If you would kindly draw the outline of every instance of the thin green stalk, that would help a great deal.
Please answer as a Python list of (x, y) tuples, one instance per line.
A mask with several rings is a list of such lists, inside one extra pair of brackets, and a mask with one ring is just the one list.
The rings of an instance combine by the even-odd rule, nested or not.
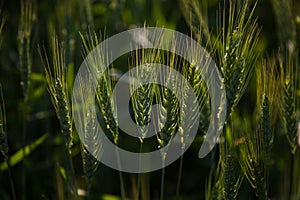
[(293, 192), (293, 188), (294, 172), (294, 166), (295, 154), (291, 154), (290, 167), (290, 176), (289, 191), (289, 198), (287, 199), (293, 199), (293, 194), (294, 196)]
[(125, 200), (126, 195), (125, 193), (125, 189), (123, 175), (121, 168), (120, 158), (119, 151), (118, 152), (116, 147), (116, 152), (118, 165), (119, 169), (119, 175), (120, 185), (121, 199), (124, 200)]
[(178, 177), (176, 189), (176, 199), (179, 200), (179, 196), (181, 183), (182, 176), (183, 162), (183, 156), (184, 156), (183, 154), (180, 158), (180, 163), (178, 173)]
[[(25, 144), (27, 129), (27, 123), (26, 118), (27, 114), (26, 109), (27, 111), (27, 100), (25, 99), (24, 101), (23, 116), (22, 136), (22, 144), (23, 148), (22, 148), (23, 164), (26, 158), (25, 149)], [(22, 169), (21, 181), (22, 189), (22, 199), (26, 199), (26, 168), (25, 165)]]
[(8, 167), (8, 171), (10, 186), (11, 187), (12, 199), (15, 200), (17, 199), (16, 196), (15, 188), (13, 178), (11, 171), (11, 167), (9, 158), (5, 158), (5, 161)]
[(161, 189), (160, 196), (160, 200), (164, 200), (164, 195), (165, 181), (165, 159), (162, 159), (162, 167), (161, 182)]
[[(18, 35), (18, 50), (20, 62), (21, 81), (21, 85), (23, 90), (24, 100), (23, 116), (22, 145), (24, 148), (26, 140), (27, 122), (28, 100), (29, 96), (30, 80), (32, 63), (30, 51), (31, 49), (31, 35), (33, 24), (33, 19), (34, 14), (33, 3), (31, 0), (21, 0), (20, 2), (21, 6), (21, 10), (19, 26)], [(22, 199), (26, 199), (26, 167), (23, 167), (22, 170), (21, 180), (22, 188)], [(25, 159), (25, 151), (23, 148), (23, 158), (24, 156), (23, 162)]]
[[(141, 173), (138, 173), (137, 178), (137, 189), (136, 200), (139, 200), (140, 193), (141, 187)], [(140, 169), (142, 164), (141, 161), (141, 156), (143, 147), (143, 143), (140, 143), (140, 147), (139, 154), (140, 152), (139, 157), (139, 169)]]
[(4, 98), (3, 96), (1, 82), (0, 85), (0, 151), (1, 153), (4, 157), (4, 159), (8, 167), (8, 172), (10, 185), (12, 194), (13, 200), (16, 200), (16, 196), (14, 183), (13, 178), (11, 173), (11, 169), (9, 155), (9, 148), (7, 140), (6, 127), (6, 120), (5, 105)]

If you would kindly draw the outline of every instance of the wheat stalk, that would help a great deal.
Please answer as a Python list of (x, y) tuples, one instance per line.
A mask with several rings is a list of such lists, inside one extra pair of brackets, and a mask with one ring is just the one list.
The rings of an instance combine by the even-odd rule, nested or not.
[(34, 11), (33, 4), (32, 0), (21, 0), (21, 13), (19, 25), (18, 36), (18, 49), (20, 61), (21, 79), (21, 85), (23, 89), (23, 93), (25, 101), (29, 100), (28, 99), (30, 83), (30, 78), (32, 63), (31, 52), (31, 35), (34, 19), (35, 12)]
[(6, 116), (5, 111), (4, 100), (2, 91), (2, 87), (0, 83), (0, 101), (1, 99), (0, 106), (0, 150), (2, 154), (5, 158), (8, 158), (8, 153), (9, 149), (7, 141), (6, 126)]
[(9, 155), (9, 149), (7, 136), (6, 129), (6, 118), (5, 105), (4, 98), (3, 96), (1, 82), (0, 84), (0, 151), (3, 156), (6, 163), (8, 167), (8, 172), (10, 185), (12, 192), (12, 199), (15, 200), (16, 200), (16, 196), (14, 183), (12, 175), (11, 170)]
[[(2, 35), (2, 31), (6, 20), (5, 17), (1, 16), (0, 21), (0, 47), (2, 44), (2, 39), (3, 41)], [(2, 10), (3, 0), (1, 3), (0, 10), (0, 14), (2, 14)]]
[(291, 0), (272, 0), (272, 1), (271, 5), (273, 6), (273, 10), (275, 14), (275, 18), (277, 26), (277, 31), (276, 31), (280, 43), (280, 47), (285, 50), (289, 50), (289, 51), (295, 48), (296, 48), (297, 36), (296, 26), (294, 16), (295, 18), (293, 11), (293, 6), (294, 2)]

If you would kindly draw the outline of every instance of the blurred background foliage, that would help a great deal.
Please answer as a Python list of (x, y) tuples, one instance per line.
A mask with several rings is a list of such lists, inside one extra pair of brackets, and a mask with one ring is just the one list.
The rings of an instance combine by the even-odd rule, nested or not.
[[(49, 47), (54, 34), (57, 34), (60, 41), (64, 42), (66, 49), (66, 61), (68, 68), (68, 81), (71, 85), (77, 70), (83, 60), (81, 43), (79, 32), (86, 32), (91, 28), (103, 33), (108, 37), (125, 30), (136, 27), (151, 26), (156, 26), (174, 29), (186, 34), (190, 35), (190, 29), (182, 11), (182, 5), (179, 1), (169, 0), (35, 0), (33, 4), (32, 29), (30, 48), (32, 64), (28, 102), (24, 103), (21, 84), (20, 63), (18, 51), (18, 28), (19, 30), (21, 3), (16, 0), (4, 0), (0, 14), (6, 19), (1, 35), (2, 43), (0, 50), (0, 80), (2, 87), (6, 110), (7, 131), (10, 154), (13, 158), (11, 170), (18, 199), (22, 196), (26, 199), (66, 199), (69, 195), (64, 195), (67, 185), (65, 177), (67, 162), (67, 155), (55, 111), (51, 103), (43, 70), (43, 65), (37, 49), (42, 46)], [(262, 30), (256, 51), (265, 57), (276, 53), (281, 49), (288, 48), (290, 43), (300, 44), (300, 37), (296, 33), (300, 28), (300, 0), (292, 0), (292, 15), (287, 14), (282, 6), (275, 0), (260, 0), (254, 15), (258, 17), (258, 22)], [(197, 155), (202, 139), (197, 138), (184, 157), (184, 164), (181, 189), (182, 199), (204, 199), (211, 163), (211, 155), (203, 159), (198, 159)], [(270, 186), (269, 191), (270, 197), (279, 196), (286, 191), (282, 184), (286, 181), (289, 171), (286, 167), (290, 154), (289, 145), (281, 134), (275, 141), (272, 156), (273, 167), (270, 173)], [(92, 185), (92, 196), (96, 199), (116, 199), (120, 196), (118, 172), (100, 164)], [(244, 129), (246, 118), (252, 123), (256, 122), (253, 115), (256, 102), (256, 85), (255, 76), (252, 76), (250, 83), (238, 106), (235, 125), (237, 130)], [(83, 173), (79, 140), (75, 133), (72, 154), (76, 175), (74, 180), (79, 192), (85, 192), (87, 187)], [(158, 199), (160, 192), (160, 170), (142, 175), (143, 196)], [(175, 194), (179, 162), (176, 162), (166, 168), (166, 184), (165, 189), (166, 199), (171, 199)], [(11, 199), (11, 192), (7, 169), (3, 163), (4, 159), (0, 156), (0, 199)], [(228, 1), (209, 0), (207, 5), (209, 28), (212, 32), (216, 32), (216, 9), (228, 4)], [(125, 174), (125, 188), (128, 196), (135, 192), (136, 176), (132, 174)], [(255, 195), (248, 183), (242, 186), (240, 193), (240, 199), (256, 199)], [(28, 147), (26, 158), (19, 152), (24, 145)], [(26, 124), (26, 138), (21, 138), (24, 127), (24, 120)], [(127, 66), (117, 66), (120, 71), (127, 71)], [(26, 182), (22, 182), (22, 174), (25, 170)]]

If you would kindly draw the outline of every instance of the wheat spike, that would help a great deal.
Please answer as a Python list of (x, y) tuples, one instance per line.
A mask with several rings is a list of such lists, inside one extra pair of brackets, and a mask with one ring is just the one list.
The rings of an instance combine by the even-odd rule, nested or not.
[[(244, 1), (240, 8), (238, 7), (235, 1), (230, 1), (229, 8), (229, 15), (227, 18), (224, 10), (223, 17), (223, 22), (219, 21), (219, 28), (221, 33), (221, 37), (223, 45), (218, 49), (219, 51), (220, 64), (226, 90), (227, 104), (227, 117), (231, 114), (235, 106), (241, 97), (249, 81), (250, 76), (258, 56), (255, 50), (258, 40), (258, 36), (260, 31), (258, 27), (257, 22), (253, 17), (253, 13), (255, 9), (255, 5), (250, 11), (248, 8), (249, 1)], [(225, 23), (228, 23), (228, 29), (222, 29), (225, 25)]]
[[(136, 51), (135, 56), (133, 60), (132, 66), (139, 66), (143, 65), (143, 73), (139, 72), (138, 68), (133, 69), (136, 73), (136, 77), (132, 77), (131, 88), (132, 106), (134, 114), (135, 121), (139, 128), (138, 129), (140, 142), (142, 143), (149, 129), (147, 125), (150, 123), (151, 117), (151, 109), (154, 98), (154, 89), (153, 84), (151, 84), (156, 76), (151, 69), (152, 66), (148, 63), (154, 63), (160, 59), (160, 51), (155, 49), (151, 50), (142, 49), (141, 51)], [(141, 84), (146, 80), (147, 84)], [(134, 92), (133, 88), (137, 88)]]
[(85, 36), (80, 34), (83, 44), (84, 50), (84, 55), (87, 56), (92, 50), (96, 50), (95, 57), (87, 59), (87, 63), (90, 67), (102, 72), (102, 74), (97, 75), (98, 83), (96, 93), (96, 98), (97, 106), (100, 112), (101, 117), (103, 117), (104, 123), (104, 129), (107, 136), (114, 141), (116, 145), (118, 142), (119, 131), (118, 130), (118, 124), (114, 117), (113, 113), (117, 111), (114, 108), (114, 102), (111, 98), (112, 93), (112, 89), (110, 75), (110, 71), (104, 71), (104, 60), (102, 52), (103, 49), (95, 49), (100, 42), (100, 38), (97, 36), (96, 32), (91, 31)]
[[(158, 104), (162, 105), (162, 109), (160, 111), (159, 116), (161, 121), (165, 121), (163, 125), (159, 120), (159, 123), (161, 130), (157, 136), (159, 137), (157, 137), (160, 147), (164, 147), (164, 146), (168, 145), (175, 133), (178, 129), (179, 111), (179, 104), (178, 100), (173, 92), (174, 92), (177, 86), (175, 81), (172, 76), (168, 76), (170, 77), (166, 77), (166, 85), (168, 85), (168, 89), (167, 87), (156, 87), (157, 89), (155, 94), (156, 96), (156, 100)], [(167, 57), (167, 61), (169, 66), (173, 68), (174, 68), (176, 64), (176, 60), (175, 55), (169, 55), (168, 53)]]
[(282, 118), (284, 126), (284, 131), (287, 139), (290, 145), (292, 153), (295, 153), (297, 146), (297, 104), (299, 101), (297, 96), (298, 78), (298, 59), (297, 57), (298, 53), (294, 52), (293, 54), (287, 54), (285, 60), (280, 56), (278, 56), (281, 72), (281, 84), (282, 92), (281, 97), (282, 111), (281, 109), (282, 114)]
[(231, 151), (226, 154), (226, 155), (224, 163), (224, 181), (223, 198), (227, 200), (232, 200), (237, 199), (237, 196), (239, 188), (241, 184), (241, 180), (238, 162), (237, 163), (237, 159), (233, 151)]
[(92, 181), (93, 178), (98, 168), (99, 162), (86, 148), (82, 145), (81, 149), (82, 155), (83, 168), (85, 176), (87, 180), (89, 187), (91, 187)]
[(70, 104), (68, 94), (68, 88), (66, 80), (66, 76), (65, 55), (65, 51), (64, 46), (59, 44), (58, 39), (54, 36), (52, 44), (52, 61), (50, 65), (48, 56), (44, 48), (44, 52), (40, 51), (40, 55), (42, 59), (44, 66), (49, 93), (50, 93), (52, 102), (59, 120), (62, 134), (64, 138), (66, 146), (70, 153), (72, 145), (72, 134), (73, 128), (72, 130), (71, 113)]

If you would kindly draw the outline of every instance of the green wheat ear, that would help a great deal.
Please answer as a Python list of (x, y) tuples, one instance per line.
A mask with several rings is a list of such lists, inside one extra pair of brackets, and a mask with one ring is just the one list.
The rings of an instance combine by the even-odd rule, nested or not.
[(98, 83), (96, 93), (96, 100), (98, 108), (104, 120), (105, 125), (104, 130), (105, 128), (105, 133), (108, 133), (107, 136), (114, 141), (116, 145), (118, 142), (119, 133), (118, 129), (118, 125), (113, 113), (116, 112), (114, 105), (114, 102), (111, 97), (112, 93), (112, 84), (109, 71), (104, 71), (104, 60), (102, 52), (101, 53), (102, 49), (96, 48), (100, 41), (99, 35), (97, 36), (96, 32), (91, 31), (85, 35), (79, 33), (83, 43), (84, 53), (86, 57), (93, 49), (95, 52), (94, 57), (87, 59), (87, 63), (90, 67), (99, 71), (104, 72), (98, 76)]
[(257, 129), (253, 134), (253, 131), (248, 131), (240, 136), (245, 138), (245, 142), (241, 144), (240, 149), (240, 165), (247, 179), (255, 191), (256, 195), (259, 199), (268, 199), (268, 175), (270, 159), (270, 155), (271, 149), (273, 142), (273, 129), (276, 119), (277, 107), (276, 103), (277, 95), (276, 89), (277, 83), (276, 73), (275, 68), (276, 67), (274, 58), (269, 58), (268, 61), (263, 61), (259, 68), (257, 70), (257, 91), (258, 95), (257, 99), (258, 113), (258, 125)]
[(52, 43), (52, 55), (51, 62), (49, 62), (49, 58), (45, 50), (42, 53), (42, 50), (39, 51), (41, 57), (44, 65), (44, 69), (48, 86), (48, 89), (51, 96), (52, 103), (55, 109), (60, 123), (61, 131), (65, 141), (65, 144), (70, 154), (71, 151), (72, 143), (72, 130), (71, 113), (66, 76), (66, 71), (67, 69), (65, 65), (65, 50), (63, 45), (58, 43), (58, 39), (54, 36)]
[(277, 103), (278, 97), (279, 99), (279, 94), (278, 90), (280, 83), (278, 76), (278, 72), (276, 70), (276, 60), (273, 56), (266, 61), (263, 61), (261, 67), (257, 72), (257, 85), (258, 85), (257, 89), (258, 97), (257, 105), (259, 105), (259, 123), (260, 125), (259, 130), (262, 135), (261, 136), (263, 141), (262, 143), (264, 146), (263, 152), (267, 160), (269, 159), (270, 155), (271, 148), (273, 143), (274, 131), (275, 124), (278, 116), (277, 116), (280, 109)]
[(248, 180), (252, 186), (255, 191), (258, 198), (268, 200), (268, 173), (270, 158), (270, 154), (272, 143), (272, 134), (270, 124), (271, 124), (270, 117), (270, 104), (268, 94), (264, 93), (262, 96), (262, 102), (260, 106), (260, 118), (258, 130), (253, 134), (246, 134), (246, 141), (241, 147), (241, 156), (242, 158), (240, 163), (245, 174)]
[[(258, 27), (257, 20), (253, 16), (255, 6), (249, 11), (249, 1), (244, 1), (239, 9), (235, 1), (230, 1), (229, 10), (228, 20), (224, 10), (223, 17), (224, 18), (219, 20), (219, 29), (221, 33), (221, 38), (222, 44), (217, 49), (219, 57), (222, 75), (223, 75), (227, 99), (227, 117), (231, 114), (235, 106), (242, 96), (250, 78), (250, 76), (258, 57), (256, 50), (260, 29)], [(225, 24), (228, 24), (228, 28), (224, 30)]]
[(238, 145), (236, 137), (233, 132), (231, 127), (230, 129), (228, 126), (225, 130), (225, 138), (226, 136), (225, 142), (220, 144), (220, 153), (223, 157), (220, 157), (221, 163), (221, 172), (220, 177), (218, 181), (219, 186), (219, 190), (221, 190), (222, 195), (223, 199), (237, 199), (237, 197), (239, 190), (244, 178), (241, 168), (238, 162), (240, 158), (238, 152)]
[[(160, 50), (153, 49), (153, 50), (142, 49), (141, 51), (137, 50), (135, 53), (131, 66), (138, 66), (143, 65), (144, 73), (140, 73), (138, 68), (132, 69), (136, 71), (136, 76), (134, 77), (130, 73), (131, 79), (130, 88), (132, 104), (133, 111), (135, 120), (138, 127), (139, 138), (141, 143), (142, 143), (148, 132), (148, 126), (146, 126), (150, 123), (151, 117), (151, 109), (154, 98), (154, 88), (153, 84), (151, 84), (156, 76), (151, 69), (153, 67), (149, 63), (157, 63), (161, 62), (161, 54)], [(150, 84), (141, 85), (142, 80), (147, 80)], [(135, 86), (136, 90), (133, 89)]]
[(283, 105), (281, 110), (284, 127), (284, 131), (292, 152), (294, 154), (296, 150), (297, 146), (297, 132), (298, 128), (297, 113), (297, 106), (299, 102), (299, 97), (297, 96), (297, 92), (299, 88), (299, 79), (298, 74), (299, 76), (298, 61), (298, 53), (296, 52), (286, 54), (286, 59), (282, 59), (279, 55), (278, 57), (281, 71), (281, 105)]
[(91, 187), (92, 181), (95, 174), (98, 168), (99, 162), (82, 144), (81, 146), (81, 151), (82, 155), (83, 169), (85, 176), (87, 180), (88, 188), (90, 189)]
[[(155, 87), (155, 95), (156, 103), (162, 106), (159, 113), (159, 117), (158, 124), (159, 122), (160, 131), (157, 135), (157, 140), (160, 147), (164, 147), (168, 145), (172, 139), (179, 127), (178, 124), (180, 116), (179, 109), (179, 104), (178, 100), (173, 92), (178, 89), (178, 85), (176, 83), (176, 79), (174, 80), (175, 77), (169, 76), (161, 81), (165, 82), (168, 87), (161, 87), (159, 86)], [(175, 69), (177, 64), (178, 60), (174, 54), (168, 54), (166, 59), (167, 65)], [(166, 152), (161, 152), (164, 158)], [(163, 77), (158, 77), (161, 78)]]
[(31, 67), (32, 63), (31, 52), (31, 35), (35, 14), (35, 13), (32, 0), (21, 0), (21, 12), (19, 25), (18, 36), (18, 49), (20, 62), (21, 78), (21, 84), (25, 101), (29, 100), (28, 99), (30, 82)]

